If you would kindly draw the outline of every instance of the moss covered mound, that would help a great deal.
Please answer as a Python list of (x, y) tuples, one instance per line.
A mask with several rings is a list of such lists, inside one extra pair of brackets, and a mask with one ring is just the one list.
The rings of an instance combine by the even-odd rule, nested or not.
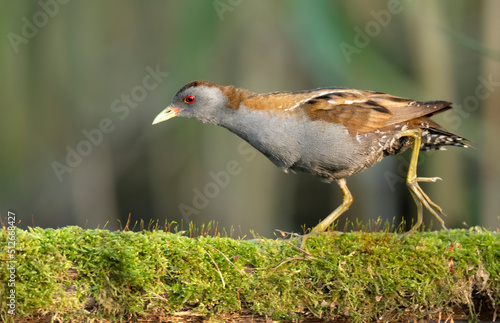
[[(317, 318), (333, 320), (349, 319), (355, 322), (376, 320), (387, 321), (447, 318), (460, 315), (473, 319), (485, 315), (490, 321), (500, 308), (500, 234), (478, 229), (417, 233), (402, 239), (395, 233), (347, 233), (335, 235), (325, 234), (308, 238), (306, 250), (301, 250), (294, 241), (257, 239), (252, 241), (217, 237), (188, 238), (181, 233), (171, 233), (158, 230), (137, 232), (82, 229), (78, 226), (58, 229), (16, 229), (15, 264), (15, 318), (8, 313), (9, 271), (5, 265), (0, 273), (1, 319), (6, 320), (33, 321), (37, 318), (61, 319), (66, 321), (99, 320), (135, 321), (161, 317), (166, 320), (223, 320), (240, 315), (287, 320)], [(7, 245), (9, 234), (4, 227), (0, 240), (3, 245)], [(7, 248), (2, 248), (1, 259), (9, 259)]]

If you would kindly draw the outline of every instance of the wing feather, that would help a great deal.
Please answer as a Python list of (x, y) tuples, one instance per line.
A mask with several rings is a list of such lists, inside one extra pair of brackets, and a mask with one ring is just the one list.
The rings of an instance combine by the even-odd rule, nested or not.
[(312, 120), (322, 120), (328, 122), (341, 124), (348, 128), (353, 135), (374, 131), (378, 129), (405, 122), (418, 118), (435, 114), (451, 108), (451, 103), (444, 101), (437, 101), (421, 102), (377, 92), (342, 89), (332, 89), (330, 93), (326, 93), (324, 88), (318, 96), (312, 95), (309, 100), (302, 103), (300, 107), (308, 116)]

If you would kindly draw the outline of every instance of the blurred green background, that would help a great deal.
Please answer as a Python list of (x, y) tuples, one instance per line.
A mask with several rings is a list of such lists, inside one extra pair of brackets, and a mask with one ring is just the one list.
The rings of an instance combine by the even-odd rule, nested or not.
[[(152, 220), (203, 223), (217, 220), (220, 229), (234, 227), (236, 236), (251, 231), (271, 237), (275, 229), (302, 232), (301, 225), (314, 226), (340, 203), (343, 196), (336, 184), (327, 185), (305, 174), (285, 174), (234, 135), (221, 128), (181, 118), (153, 126), (151, 122), (183, 84), (198, 78), (260, 92), (339, 86), (379, 91), (420, 100), (450, 100), (456, 108), (434, 118), (449, 130), (470, 139), (477, 150), (452, 148), (444, 152), (421, 153), (419, 176), (442, 176), (443, 181), (421, 186), (448, 215), (445, 221), (450, 228), (480, 225), (496, 230), (500, 225), (500, 36), (500, 1), (427, 1), (331, 1), (201, 0), (179, 1), (96, 1), (41, 0), (37, 1), (0, 1), (0, 132), (0, 215), (4, 220), (8, 210), (15, 210), (20, 226), (60, 227), (70, 225), (116, 229), (131, 215), (131, 221)], [(380, 164), (346, 181), (355, 199), (352, 207), (340, 220), (370, 219), (411, 220), (417, 211), (404, 182), (409, 154), (384, 159)], [(212, 177), (236, 162), (238, 173), (222, 184)], [(425, 211), (427, 226), (433, 217)]]

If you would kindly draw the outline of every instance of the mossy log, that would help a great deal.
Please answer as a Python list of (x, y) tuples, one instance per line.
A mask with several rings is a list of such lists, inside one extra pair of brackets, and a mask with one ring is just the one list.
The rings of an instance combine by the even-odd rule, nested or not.
[[(473, 319), (494, 320), (500, 308), (500, 234), (477, 228), (432, 232), (421, 232), (402, 238), (398, 234), (385, 232), (372, 233), (356, 232), (337, 234), (323, 234), (309, 238), (305, 249), (299, 249), (299, 241), (276, 239), (235, 240), (221, 236), (189, 238), (183, 232), (171, 233), (160, 230), (128, 231), (89, 230), (78, 227), (65, 227), (60, 229), (15, 229), (15, 253), (9, 253), (7, 248), (2, 248), (1, 256), (6, 262), (0, 275), (1, 317), (4, 321), (30, 322), (45, 321), (129, 321), (133, 322), (164, 321), (255, 321), (285, 320), (317, 322), (348, 320), (352, 322), (373, 321), (387, 321)], [(0, 241), (6, 247), (12, 234), (4, 226)], [(15, 295), (15, 312), (9, 312), (11, 301), (12, 289)]]

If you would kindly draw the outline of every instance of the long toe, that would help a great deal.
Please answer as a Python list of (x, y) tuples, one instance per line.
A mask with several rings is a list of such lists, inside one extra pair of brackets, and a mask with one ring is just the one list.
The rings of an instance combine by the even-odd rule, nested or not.
[[(418, 184), (415, 184), (415, 188), (419, 191), (419, 199), (423, 199), (434, 208), (441, 214), (445, 216), (446, 216), (441, 207), (432, 201), (429, 197), (422, 189)], [(425, 208), (429, 209), (428, 207)]]
[(414, 181), (419, 182), (435, 182), (439, 180), (442, 180), (442, 178), (438, 177), (416, 177)]
[(415, 197), (416, 195), (416, 197), (423, 205), (439, 222), (446, 231), (446, 228), (443, 220), (440, 215), (440, 214), (446, 216), (441, 207), (440, 207), (429, 198), (428, 196), (416, 182), (412, 183), (411, 188), (416, 191)]

